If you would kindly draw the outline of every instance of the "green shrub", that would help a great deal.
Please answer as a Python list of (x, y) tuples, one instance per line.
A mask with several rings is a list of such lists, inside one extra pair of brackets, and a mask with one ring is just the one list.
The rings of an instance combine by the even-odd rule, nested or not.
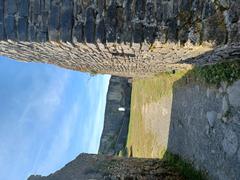
[(164, 155), (163, 160), (166, 164), (170, 166), (180, 173), (185, 179), (190, 180), (203, 180), (207, 179), (206, 177), (206, 173), (201, 171), (196, 170), (192, 165), (179, 157), (180, 156), (174, 155), (166, 151)]
[(238, 79), (240, 79), (240, 61), (235, 61), (233, 62), (226, 62), (213, 65), (206, 66), (193, 69), (191, 74), (193, 73), (194, 76), (198, 79), (200, 78), (204, 80), (206, 83), (211, 84), (220, 85), (221, 82), (226, 82), (229, 84), (231, 84)]

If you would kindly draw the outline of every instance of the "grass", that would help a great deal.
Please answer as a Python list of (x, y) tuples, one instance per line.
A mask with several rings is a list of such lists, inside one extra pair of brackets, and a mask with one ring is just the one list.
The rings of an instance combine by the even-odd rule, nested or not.
[[(185, 162), (181, 158), (166, 151), (166, 147), (162, 147), (157, 144), (153, 133), (146, 131), (144, 122), (142, 118), (142, 107), (147, 104), (159, 101), (163, 96), (167, 96), (171, 95), (173, 86), (175, 82), (185, 77), (188, 72), (186, 70), (181, 72), (176, 72), (175, 74), (169, 73), (161, 73), (154, 77), (143, 79), (138, 79), (133, 81), (133, 85), (131, 103), (131, 109), (129, 131), (127, 144), (128, 154), (129, 156), (132, 152), (134, 157), (147, 157), (145, 158), (153, 157), (162, 159), (166, 164), (172, 167), (187, 179), (205, 179), (201, 172), (197, 171), (193, 168), (191, 164)], [(158, 152), (157, 156), (152, 156), (153, 148)], [(125, 157), (125, 151), (120, 155)], [(128, 151), (132, 148), (133, 152)]]
[(185, 77), (188, 78), (194, 79), (194, 81), (196, 81), (209, 85), (214, 85), (218, 86), (222, 83), (220, 82), (225, 82), (229, 85), (230, 85), (235, 81), (239, 79), (240, 79), (240, 62), (238, 59), (237, 61), (220, 63), (214, 65), (201, 67), (195, 68), (191, 70), (187, 73)]
[(136, 79), (138, 80), (133, 81), (133, 89), (132, 98), (138, 98), (138, 102), (141, 103), (146, 103), (155, 102), (159, 100), (162, 96), (170, 94), (172, 90), (173, 83), (178, 80), (182, 78), (188, 71), (179, 71), (175, 73), (174, 74), (169, 72), (167, 73), (161, 73), (153, 77), (141, 79)]
[(154, 149), (157, 151), (163, 147), (159, 147), (156, 144), (154, 135), (150, 132), (146, 131), (144, 122), (142, 119), (142, 107), (147, 104), (158, 101), (164, 96), (170, 95), (172, 92), (172, 87), (174, 82), (182, 78), (188, 71), (183, 71), (181, 72), (176, 72), (175, 74), (171, 73), (163, 73), (159, 74), (154, 77), (142, 79), (138, 79), (133, 81), (131, 103), (131, 108), (130, 121), (128, 137), (127, 146), (129, 150), (132, 146), (134, 150), (134, 156), (139, 157), (151, 157), (152, 151)]
[(164, 162), (171, 167), (180, 173), (185, 179), (190, 180), (203, 180), (207, 179), (205, 173), (200, 171), (198, 171), (191, 165), (193, 164), (188, 163), (179, 157), (179, 156), (171, 154), (172, 153), (166, 152), (165, 153), (163, 159)]

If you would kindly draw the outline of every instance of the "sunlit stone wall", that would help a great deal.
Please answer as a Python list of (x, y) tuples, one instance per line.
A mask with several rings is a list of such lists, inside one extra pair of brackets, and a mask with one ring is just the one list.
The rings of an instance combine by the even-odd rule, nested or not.
[[(145, 0), (33, 0), (0, 0), (0, 55), (8, 56), (17, 60), (41, 62), (55, 64), (66, 68), (94, 73), (107, 73), (125, 76), (143, 76), (169, 70), (176, 69), (189, 68), (191, 64), (201, 64), (212, 63), (229, 57), (234, 58), (239, 55), (240, 25), (240, 2), (236, 0)], [(213, 51), (196, 61), (191, 58), (193, 58), (217, 48), (217, 52)], [(224, 48), (231, 49), (230, 43), (235, 43), (234, 53), (226, 53)]]

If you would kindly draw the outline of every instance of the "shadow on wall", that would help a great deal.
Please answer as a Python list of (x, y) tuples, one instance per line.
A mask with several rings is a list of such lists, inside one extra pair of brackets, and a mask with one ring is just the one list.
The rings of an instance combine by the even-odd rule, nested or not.
[[(193, 163), (194, 166), (202, 170), (206, 170), (211, 178), (216, 179), (238, 179), (240, 176), (240, 150), (239, 146), (240, 130), (240, 80), (236, 81), (240, 76), (240, 71), (239, 60), (229, 65), (223, 64), (218, 65), (211, 69), (211, 67), (207, 67), (202, 70), (195, 69), (189, 72), (179, 80), (173, 83), (172, 98), (172, 107), (171, 111), (169, 131), (167, 147), (168, 152), (179, 155), (184, 159)], [(201, 76), (203, 77), (204, 81), (197, 79)], [(164, 158), (168, 158), (166, 154)]]

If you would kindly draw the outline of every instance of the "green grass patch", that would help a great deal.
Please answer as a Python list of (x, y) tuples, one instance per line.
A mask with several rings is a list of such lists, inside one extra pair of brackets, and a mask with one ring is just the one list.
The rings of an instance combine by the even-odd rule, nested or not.
[(149, 103), (158, 101), (161, 97), (167, 95), (171, 94), (172, 90), (172, 85), (173, 87), (174, 82), (182, 78), (189, 71), (179, 71), (175, 73), (174, 74), (169, 72), (164, 73), (160, 73), (153, 77), (141, 79), (135, 79), (133, 82), (132, 98), (137, 98), (138, 103), (142, 104), (143, 103)]
[(206, 177), (206, 173), (205, 173), (201, 171), (196, 170), (192, 165), (181, 158), (179, 156), (175, 155), (172, 154), (166, 151), (162, 160), (168, 165), (170, 166), (180, 173), (185, 179), (190, 180), (203, 180), (207, 179)]
[(201, 67), (194, 68), (194, 69), (189, 71), (186, 75), (186, 77), (190, 78), (194, 78), (197, 81), (203, 82), (207, 84), (219, 86), (221, 82), (228, 82), (226, 83), (231, 84), (235, 81), (239, 79), (240, 79), (240, 61), (233, 61), (235, 62), (230, 62), (218, 63), (218, 64)]

